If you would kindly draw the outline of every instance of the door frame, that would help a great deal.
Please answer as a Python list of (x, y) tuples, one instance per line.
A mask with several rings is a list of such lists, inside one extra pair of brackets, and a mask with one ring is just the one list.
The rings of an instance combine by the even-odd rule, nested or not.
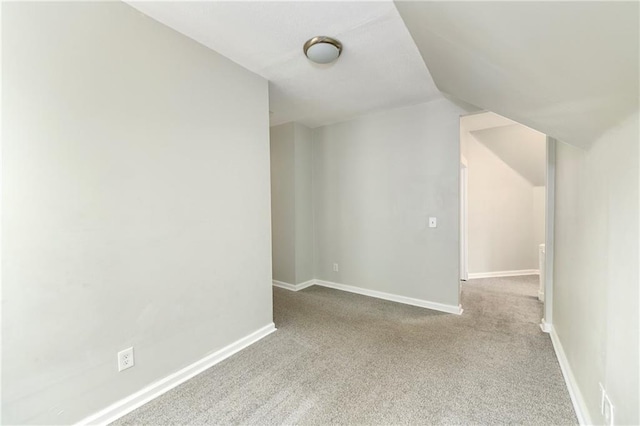
[(465, 157), (461, 155), (460, 168), (460, 278), (461, 281), (466, 281), (468, 278), (468, 164)]
[(556, 139), (547, 136), (546, 141), (546, 171), (545, 194), (545, 260), (544, 304), (543, 317), (540, 324), (542, 331), (549, 333), (553, 326), (553, 288), (554, 266), (554, 235), (555, 213), (555, 193), (556, 171)]
[[(545, 197), (545, 270), (543, 319), (541, 318), (540, 327), (543, 332), (550, 333), (553, 327), (553, 288), (554, 266), (555, 193), (556, 171), (556, 139), (546, 136), (546, 166)], [(468, 187), (468, 164), (462, 153), (462, 117), (488, 112), (485, 110), (461, 115), (459, 123), (459, 139), (458, 143), (460, 156), (459, 187), (459, 261), (459, 303), (462, 309), (461, 301), (462, 279), (468, 279)]]

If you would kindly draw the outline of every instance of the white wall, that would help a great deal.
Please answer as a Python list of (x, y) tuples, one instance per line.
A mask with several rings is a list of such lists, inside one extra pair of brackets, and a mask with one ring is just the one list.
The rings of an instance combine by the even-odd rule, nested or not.
[(475, 139), (482, 143), (498, 156), (501, 160), (525, 178), (534, 186), (544, 186), (546, 177), (546, 135), (516, 123), (509, 125), (477, 130), (472, 132)]
[(591, 423), (601, 424), (599, 382), (605, 386), (615, 408), (615, 424), (640, 424), (639, 402), (639, 319), (638, 315), (639, 197), (639, 168), (638, 115), (636, 114), (600, 137), (587, 152), (562, 143), (557, 144), (556, 172), (555, 257), (553, 323), (586, 406)]
[[(313, 182), (316, 244), (315, 263), (316, 278), (388, 293), (458, 306), (458, 302), (459, 158), (459, 115), (465, 112), (447, 100), (443, 99), (425, 104), (373, 114), (349, 121), (314, 129), (313, 160)], [(438, 217), (438, 228), (427, 228), (428, 216)], [(339, 273), (332, 270), (333, 263), (339, 263)]]
[(272, 127), (270, 132), (271, 148), (272, 227), (273, 231), (272, 245), (273, 259), (273, 279), (279, 281), (292, 284), (297, 284), (313, 279), (313, 216), (312, 193), (312, 130), (298, 123), (289, 123)]
[[(468, 170), (468, 268), (470, 274), (538, 269), (538, 245), (534, 232), (534, 191), (531, 183), (507, 164), (485, 145), (476, 140), (475, 136), (467, 132), (466, 138)], [(544, 217), (544, 203), (541, 213)]]
[[(2, 423), (70, 424), (272, 322), (268, 117), (268, 82), (120, 2), (22, 3), (2, 4), (2, 143), (2, 220)], [(134, 345), (137, 366), (118, 374), (116, 366), (116, 352)]]

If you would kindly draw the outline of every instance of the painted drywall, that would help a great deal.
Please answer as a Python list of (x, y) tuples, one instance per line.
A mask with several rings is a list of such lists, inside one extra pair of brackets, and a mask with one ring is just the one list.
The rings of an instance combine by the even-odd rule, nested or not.
[(504, 2), (408, 1), (396, 0), (395, 4), (421, 53), (437, 86), (442, 92), (484, 109), (493, 111), (573, 145), (587, 147), (605, 131), (618, 124), (620, 120), (638, 108), (639, 102), (640, 6), (638, 2), (586, 1), (516, 1)]
[(639, 359), (638, 298), (639, 170), (638, 113), (599, 138), (587, 152), (563, 143), (557, 143), (555, 213), (555, 257), (553, 323), (586, 406), (589, 423), (601, 424), (599, 382), (604, 385), (615, 408), (615, 424), (639, 424)]
[(313, 214), (312, 191), (312, 134), (310, 129), (298, 123), (288, 123), (270, 128), (271, 161), (272, 221), (273, 235), (272, 239), (273, 279), (284, 283), (297, 284), (313, 279)]
[(534, 236), (534, 197), (532, 184), (508, 165), (484, 144), (479, 142), (472, 133), (467, 138), (468, 186), (468, 267), (469, 273), (484, 273), (538, 269), (537, 246)]
[(460, 131), (461, 161), (466, 163), (469, 133), (486, 129), (495, 129), (506, 126), (517, 124), (511, 120), (489, 111), (475, 111), (474, 107), (470, 107), (468, 111), (474, 111), (460, 117)]
[(270, 155), (271, 177), (271, 209), (273, 280), (294, 284), (296, 279), (295, 222), (295, 130), (293, 122), (270, 128)]
[(465, 131), (475, 131), (492, 128), (497, 128), (517, 124), (519, 124), (504, 117), (489, 111), (475, 111), (461, 117), (461, 125)]
[(313, 252), (314, 248), (312, 180), (312, 130), (296, 122), (294, 126), (295, 136), (295, 251), (296, 273), (295, 284), (303, 283), (314, 278)]
[[(294, 122), (313, 127), (344, 120), (369, 112), (429, 101), (441, 97), (433, 82), (421, 56), (392, 1), (145, 1), (129, 0), (131, 4), (142, 12), (209, 47), (269, 80), (271, 120), (272, 125)], [(302, 50), (303, 42), (316, 35), (330, 35), (338, 38), (344, 47), (341, 57), (334, 65), (318, 65), (308, 60)], [(385, 51), (384, 60), (380, 60), (380, 51)]]
[[(2, 424), (71, 424), (272, 322), (268, 116), (268, 85), (264, 79), (119, 2), (19, 2), (2, 4), (2, 327)], [(117, 373), (116, 352), (131, 346), (135, 347), (136, 367)]]
[[(315, 272), (318, 279), (409, 297), (458, 306), (459, 161), (459, 116), (465, 112), (446, 99), (365, 116), (354, 120), (314, 129), (313, 158), (313, 180), (315, 244)], [(438, 228), (427, 228), (429, 216), (438, 217)], [(338, 263), (339, 271), (333, 272), (333, 263)]]
[(473, 131), (473, 136), (496, 154), (499, 158), (525, 178), (534, 186), (544, 186), (546, 169), (546, 135), (519, 124), (511, 125)]

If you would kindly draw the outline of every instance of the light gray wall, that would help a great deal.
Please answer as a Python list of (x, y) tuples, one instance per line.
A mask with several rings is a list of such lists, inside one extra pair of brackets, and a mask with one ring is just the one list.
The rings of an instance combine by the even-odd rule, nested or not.
[(312, 174), (312, 130), (303, 125), (295, 123), (294, 127), (295, 131), (295, 240), (296, 284), (308, 281), (314, 278), (313, 252), (314, 248), (313, 219)]
[[(369, 115), (349, 121), (314, 129), (313, 176), (316, 251), (315, 256), (316, 277), (323, 280), (458, 306), (459, 160), (459, 117), (464, 111), (447, 100), (443, 99), (428, 103)], [(438, 228), (427, 228), (428, 216), (438, 217)], [(339, 272), (333, 272), (333, 263), (339, 263)]]
[(639, 181), (638, 114), (600, 137), (587, 152), (558, 142), (556, 164), (555, 257), (553, 323), (593, 422), (601, 425), (599, 382), (604, 385), (616, 410), (615, 424), (639, 424), (639, 344), (638, 289)]
[(467, 133), (468, 189), (468, 273), (483, 273), (534, 269), (538, 269), (537, 241), (534, 236), (534, 202), (533, 185), (526, 179), (507, 164), (485, 145), (477, 141), (474, 135)]
[(293, 123), (271, 127), (270, 132), (271, 193), (271, 203), (273, 280), (294, 284), (296, 280), (296, 253), (295, 228), (296, 224), (295, 183), (295, 127)]
[(313, 279), (313, 216), (312, 193), (312, 134), (311, 129), (297, 123), (289, 123), (272, 127), (270, 132), (271, 146), (272, 229), (273, 279), (279, 281), (292, 284), (297, 284)]
[[(2, 423), (70, 424), (75, 422), (272, 322), (268, 116), (268, 82), (120, 2), (21, 3), (2, 4), (2, 197)], [(117, 373), (116, 352), (134, 345), (136, 367)]]

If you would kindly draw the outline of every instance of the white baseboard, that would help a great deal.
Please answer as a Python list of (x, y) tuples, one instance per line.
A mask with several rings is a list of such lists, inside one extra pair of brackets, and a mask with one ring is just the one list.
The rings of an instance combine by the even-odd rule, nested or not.
[(527, 270), (500, 271), (489, 272), (473, 273), (468, 273), (468, 279), (488, 278), (503, 277), (509, 277), (531, 275), (539, 275), (539, 269), (529, 269)]
[(580, 425), (590, 425), (594, 424), (591, 419), (581, 392), (576, 381), (567, 358), (564, 351), (561, 343), (553, 325), (551, 324), (545, 324), (550, 330), (549, 332), (555, 353), (559, 363), (577, 418)]
[(315, 284), (315, 280), (311, 280), (298, 284), (292, 284), (280, 281), (274, 280), (272, 282), (274, 286), (285, 289), (293, 291), (298, 291), (311, 286)]
[(102, 410), (80, 421), (77, 425), (106, 425), (127, 414), (179, 385), (261, 339), (276, 330), (274, 323), (271, 323), (215, 352), (172, 374), (109, 406)]
[(298, 291), (311, 286), (315, 285), (363, 295), (367, 296), (430, 309), (460, 315), (463, 311), (461, 306), (450, 305), (402, 296), (343, 284), (315, 279), (296, 285), (275, 280), (273, 280), (273, 286), (293, 291)]
[(463, 310), (461, 306), (450, 305), (402, 296), (392, 294), (338, 283), (331, 282), (320, 280), (315, 280), (315, 284), (321, 286), (344, 291), (381, 299), (430, 309), (459, 315), (462, 314)]
[(550, 333), (552, 328), (552, 325), (547, 323), (544, 319), (544, 318), (540, 321), (542, 322), (539, 324), (542, 331), (546, 333)]

